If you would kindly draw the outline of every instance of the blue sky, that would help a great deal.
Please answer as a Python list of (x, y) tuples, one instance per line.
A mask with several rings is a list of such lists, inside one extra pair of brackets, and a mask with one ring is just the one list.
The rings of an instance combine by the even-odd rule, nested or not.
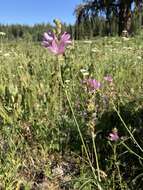
[(53, 19), (57, 18), (62, 20), (62, 22), (70, 23), (74, 23), (75, 19), (75, 16), (73, 15), (74, 9), (78, 4), (82, 2), (82, 0), (0, 0), (0, 23), (9, 24), (16, 23), (34, 25), (32, 24), (44, 22), (45, 23), (49, 22), (52, 23)]

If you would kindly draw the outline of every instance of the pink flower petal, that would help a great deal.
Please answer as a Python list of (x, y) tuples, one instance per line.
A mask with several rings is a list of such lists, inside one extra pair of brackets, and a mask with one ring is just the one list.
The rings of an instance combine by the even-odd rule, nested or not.
[(94, 91), (100, 88), (101, 87), (101, 83), (98, 81), (94, 79), (87, 79), (86, 81), (87, 85), (89, 88), (89, 90)]
[(52, 42), (52, 41), (54, 38), (55, 37), (51, 35), (53, 34), (47, 33), (45, 32), (43, 36), (44, 36), (44, 39), (50, 42)]
[(70, 40), (70, 34), (69, 34), (65, 32), (64, 32), (61, 37), (61, 40), (65, 41)]
[(50, 45), (48, 41), (43, 41), (42, 44), (44, 47), (48, 47)]
[(114, 131), (113, 132), (109, 134), (109, 140), (113, 141), (117, 141), (119, 138), (118, 133)]
[(65, 31), (64, 33), (61, 37), (60, 41), (64, 43), (66, 45), (71, 43), (70, 36), (70, 34), (67, 34)]
[(45, 32), (43, 36), (44, 38), (42, 44), (45, 47), (51, 52), (57, 55), (63, 54), (65, 51), (66, 46), (70, 44), (71, 43), (70, 36), (69, 34), (65, 32), (61, 35), (60, 40), (59, 41), (55, 34), (51, 32), (47, 33)]
[(112, 76), (105, 76), (104, 79), (105, 80), (109, 82), (112, 82), (113, 80)]
[(58, 46), (55, 40), (53, 40), (51, 46), (48, 47), (48, 48), (52, 53), (57, 54), (58, 54)]
[(61, 42), (60, 41), (58, 52), (59, 54), (63, 54), (65, 51), (65, 44)]

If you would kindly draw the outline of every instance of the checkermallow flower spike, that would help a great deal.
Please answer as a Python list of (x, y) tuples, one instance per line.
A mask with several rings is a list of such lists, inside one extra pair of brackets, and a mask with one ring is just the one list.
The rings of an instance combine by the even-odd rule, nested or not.
[(111, 141), (115, 141), (119, 140), (119, 137), (118, 132), (116, 128), (114, 128), (111, 134), (110, 132), (109, 135), (108, 139)]
[(45, 32), (43, 36), (43, 40), (42, 45), (46, 48), (51, 52), (56, 55), (60, 55), (64, 54), (66, 47), (70, 44), (71, 44), (70, 34), (69, 34), (66, 32), (64, 32), (61, 36), (60, 34), (59, 38), (52, 32), (47, 32), (47, 33)]
[(98, 81), (94, 79), (89, 79), (85, 80), (85, 81), (89, 90), (91, 91), (95, 91), (101, 88), (101, 83)]

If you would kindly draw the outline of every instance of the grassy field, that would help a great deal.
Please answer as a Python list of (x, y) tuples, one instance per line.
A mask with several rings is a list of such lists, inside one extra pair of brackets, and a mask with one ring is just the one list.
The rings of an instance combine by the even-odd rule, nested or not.
[[(3, 39), (0, 52), (0, 189), (9, 190), (31, 189), (48, 190), (81, 190), (89, 190), (104, 189), (108, 190), (129, 189), (141, 189), (143, 184), (143, 149), (143, 81), (143, 34), (132, 38), (124, 38), (112, 37), (98, 38), (93, 41), (75, 41), (72, 46), (68, 47), (65, 56), (58, 58), (50, 53), (39, 44), (23, 41), (11, 42), (7, 42)], [(86, 79), (95, 79), (101, 82), (101, 88), (93, 93), (89, 93)], [(108, 137), (113, 128), (117, 128), (120, 139), (116, 142), (110, 141)], [(58, 64), (61, 64), (62, 85), (59, 83)], [(112, 76), (114, 82), (110, 83), (103, 78), (108, 75)]]

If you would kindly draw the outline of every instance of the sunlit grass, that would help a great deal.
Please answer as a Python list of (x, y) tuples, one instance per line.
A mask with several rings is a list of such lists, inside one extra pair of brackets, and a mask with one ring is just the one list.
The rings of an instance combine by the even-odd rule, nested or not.
[[(35, 187), (44, 181), (49, 184), (49, 189), (54, 187), (54, 185), (58, 187), (56, 179), (52, 176), (51, 165), (51, 161), (62, 159), (59, 155), (72, 155), (76, 162), (81, 164), (79, 168), (80, 172), (76, 177), (72, 176), (71, 184), (74, 184), (72, 188), (74, 187), (78, 189), (86, 181), (88, 182), (84, 189), (94, 189), (94, 183), (89, 168), (84, 161), (84, 152), (82, 149), (80, 139), (73, 120), (71, 112), (64, 93), (63, 94), (63, 109), (58, 120), (56, 113), (51, 113), (50, 106), (50, 101), (57, 101), (55, 94), (51, 90), (51, 85), (56, 84), (57, 81), (53, 81), (54, 77), (53, 68), (56, 63), (57, 59), (39, 44), (29, 43), (23, 41), (4, 43), (0, 52), (0, 124), (1, 128), (0, 133), (0, 176), (1, 186), (6, 190), (19, 189), (21, 183), (28, 189), (35, 185)], [(62, 69), (63, 80), (70, 96), (71, 101), (76, 117), (85, 137), (86, 142), (90, 148), (90, 139), (88, 135), (88, 131), (84, 114), (86, 110), (87, 96), (84, 90), (83, 83), (84, 77), (81, 71), (84, 69), (89, 75), (89, 77), (94, 78), (103, 83), (105, 75), (112, 75), (116, 93), (116, 98), (112, 97), (114, 102), (118, 107), (126, 108), (123, 111), (123, 120), (128, 123), (132, 130), (131, 125), (135, 126), (134, 122), (131, 117), (136, 116), (143, 105), (143, 49), (142, 36), (139, 36), (128, 40), (121, 38), (102, 38), (92, 41), (76, 41), (72, 47), (68, 48), (63, 62)], [(104, 110), (101, 105), (97, 129), (109, 132), (112, 128), (117, 127), (119, 120), (115, 121), (110, 115), (113, 110), (113, 104), (111, 104), (107, 110)], [(103, 156), (100, 151), (100, 147), (97, 147), (100, 165), (105, 172), (105, 177), (110, 171), (110, 164), (111, 160), (107, 160), (104, 164)], [(106, 185), (106, 190), (112, 187), (113, 178), (110, 175)], [(141, 128), (143, 123), (141, 118), (137, 115), (137, 129)], [(83, 152), (83, 158), (79, 161), (76, 155), (80, 156)], [(38, 182), (40, 174), (43, 175), (42, 182)], [(104, 133), (103, 141), (107, 144), (104, 139), (107, 139), (107, 133)], [(102, 88), (102, 94), (106, 93), (106, 89)], [(125, 179), (122, 185), (126, 187)], [(141, 137), (138, 137), (140, 142), (142, 142)], [(107, 117), (103, 118), (104, 112)], [(119, 127), (119, 133), (126, 134), (121, 132)]]

